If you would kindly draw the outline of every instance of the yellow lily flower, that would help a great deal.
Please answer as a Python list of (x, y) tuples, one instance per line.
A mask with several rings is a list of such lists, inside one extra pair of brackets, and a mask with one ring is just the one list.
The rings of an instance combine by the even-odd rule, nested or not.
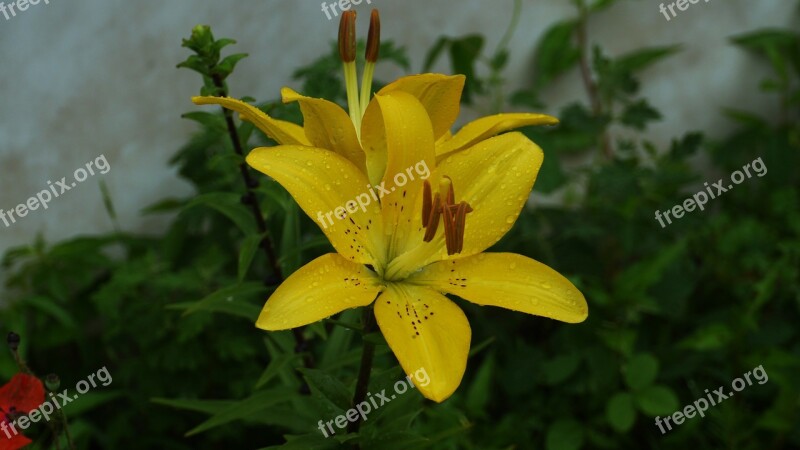
[[(372, 183), (377, 183), (385, 173), (387, 153), (380, 129), (381, 111), (369, 99), (374, 67), (378, 54), (379, 37), (376, 30), (379, 26), (376, 10), (373, 14), (367, 49), (367, 61), (362, 79), (361, 95), (359, 100), (355, 64), (354, 12), (348, 11), (343, 17), (340, 32), (340, 53), (344, 63), (350, 114), (334, 103), (325, 99), (306, 97), (287, 87), (281, 89), (282, 103), (299, 103), (304, 120), (303, 126), (271, 117), (256, 107), (236, 99), (224, 97), (196, 96), (191, 99), (197, 105), (219, 105), (239, 113), (241, 119), (249, 121), (280, 145), (297, 145), (327, 149), (346, 158), (367, 175)], [(465, 76), (427, 73), (402, 77), (379, 90), (377, 96), (400, 91), (414, 96), (422, 105), (432, 122), (436, 156), (440, 159), (451, 153), (464, 149), (492, 136), (521, 127), (539, 125), (555, 125), (559, 121), (550, 115), (532, 113), (509, 113), (486, 116), (466, 124), (454, 136), (450, 131), (460, 112), (460, 100), (465, 81)], [(377, 130), (379, 135), (370, 134)]]
[[(287, 278), (268, 299), (255, 325), (263, 330), (285, 330), (316, 322), (347, 309), (374, 304), (375, 321), (406, 374), (424, 367), (431, 381), (425, 386), (416, 386), (425, 397), (440, 403), (454, 393), (465, 372), (472, 332), (464, 312), (444, 294), (451, 294), (480, 305), (496, 306), (571, 323), (583, 322), (589, 311), (583, 295), (569, 280), (542, 263), (514, 253), (483, 253), (512, 227), (526, 202), (544, 157), (540, 148), (519, 132), (494, 135), (523, 124), (557, 122), (552, 116), (503, 114), (479, 119), (451, 137), (448, 130), (456, 116), (463, 77), (425, 74), (399, 80), (375, 94), (362, 113), (353, 103), (361, 104), (364, 98), (350, 97), (350, 117), (337, 105), (284, 90), (284, 100), (299, 101), (306, 121), (303, 128), (277, 120), (232, 99), (194, 99), (198, 103), (216, 103), (236, 110), (283, 145), (254, 149), (247, 157), (248, 164), (279, 182), (310, 217), (348, 205), (347, 214), (335, 214), (336, 219), (320, 227), (337, 252), (316, 258)], [(428, 169), (425, 179), (409, 169), (422, 165)], [(388, 193), (380, 199), (375, 195), (377, 184)], [(376, 200), (359, 202), (360, 208), (354, 207), (356, 198)]]

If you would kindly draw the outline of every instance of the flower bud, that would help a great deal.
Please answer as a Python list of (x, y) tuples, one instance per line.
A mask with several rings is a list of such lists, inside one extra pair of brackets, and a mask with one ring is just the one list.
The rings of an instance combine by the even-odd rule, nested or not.
[(13, 332), (9, 332), (7, 338), (8, 345), (11, 350), (15, 352), (16, 352), (19, 346), (21, 339), (19, 335)]
[(55, 374), (50, 374), (45, 377), (45, 385), (50, 392), (55, 392), (59, 389), (60, 385), (60, 378)]

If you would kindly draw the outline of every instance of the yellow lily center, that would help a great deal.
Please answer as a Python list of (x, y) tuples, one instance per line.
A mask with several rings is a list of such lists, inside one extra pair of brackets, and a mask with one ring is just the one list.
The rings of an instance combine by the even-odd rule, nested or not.
[[(462, 252), (464, 243), (466, 216), (474, 210), (466, 201), (456, 202), (455, 190), (451, 178), (445, 175), (439, 180), (438, 192), (434, 194), (430, 182), (426, 179), (423, 184), (422, 199), (422, 226), (425, 230), (422, 240), (425, 244), (436, 240), (440, 222), (443, 224), (443, 233), (438, 234), (439, 239), (444, 238), (447, 255), (454, 255)], [(379, 272), (385, 281), (401, 281), (422, 269), (428, 262), (436, 248), (430, 245), (422, 244), (396, 257), (389, 262), (385, 270)]]
[(455, 195), (452, 180), (445, 175), (439, 182), (439, 192), (432, 196), (430, 181), (425, 180), (423, 187), (423, 200), (422, 225), (427, 230), (423, 238), (423, 242), (431, 242), (436, 234), (440, 219), (443, 219), (445, 240), (448, 255), (458, 254), (462, 251), (466, 218), (466, 214), (474, 210), (465, 200), (455, 204)]

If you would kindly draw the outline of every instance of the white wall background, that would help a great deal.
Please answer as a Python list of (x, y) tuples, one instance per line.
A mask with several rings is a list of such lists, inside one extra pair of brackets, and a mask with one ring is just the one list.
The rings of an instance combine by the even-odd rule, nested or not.
[[(233, 49), (250, 53), (230, 82), (234, 96), (250, 95), (262, 100), (277, 97), (280, 87), (289, 82), (292, 71), (324, 52), (337, 32), (337, 20), (329, 21), (321, 11), (320, 0), (155, 1), (93, 0), (44, 0), (7, 21), (0, 13), (0, 208), (9, 210), (47, 186), (47, 181), (60, 179), (104, 153), (112, 168), (103, 178), (110, 188), (123, 229), (156, 233), (164, 223), (138, 215), (143, 207), (167, 195), (188, 195), (190, 190), (165, 163), (195, 128), (179, 115), (195, 108), (188, 99), (198, 91), (200, 79), (192, 72), (174, 67), (189, 54), (179, 44), (196, 23), (211, 24), (217, 37), (235, 37), (240, 43)], [(717, 112), (721, 106), (735, 106), (767, 113), (775, 106), (754, 92), (762, 72), (753, 68), (751, 58), (730, 46), (726, 40), (732, 35), (766, 26), (784, 27), (797, 22), (797, 2), (785, 0), (714, 0), (699, 3), (669, 22), (658, 12), (659, 1), (630, 0), (602, 13), (590, 26), (590, 37), (614, 55), (647, 45), (683, 44), (685, 51), (646, 72), (644, 92), (666, 117), (651, 132), (661, 143), (688, 130), (701, 129), (717, 136), (725, 132), (728, 125)], [(381, 10), (383, 35), (408, 48), (416, 71), (421, 67), (424, 55), (438, 35), (486, 34), (488, 48), (495, 48), (510, 18), (512, 0), (371, 0)], [(31, 241), (39, 231), (50, 241), (77, 235), (110, 231), (111, 224), (104, 211), (96, 179), (90, 179), (52, 202), (48, 210), (35, 210), (8, 228), (0, 221), (0, 252)], [(513, 90), (525, 82), (532, 59), (533, 45), (547, 26), (573, 14), (569, 0), (524, 0), (520, 27), (511, 42), (512, 58), (506, 74)], [(558, 82), (558, 92), (548, 99), (554, 107), (570, 99), (585, 98), (576, 75)], [(369, 5), (360, 5), (360, 35), (364, 37)]]

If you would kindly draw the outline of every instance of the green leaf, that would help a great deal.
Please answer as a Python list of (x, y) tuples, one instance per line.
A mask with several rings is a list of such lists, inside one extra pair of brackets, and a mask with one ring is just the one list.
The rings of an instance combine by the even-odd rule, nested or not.
[(678, 400), (672, 390), (664, 386), (658, 385), (652, 385), (634, 393), (637, 405), (641, 411), (648, 415), (655, 416), (671, 414), (677, 410), (679, 406)]
[(322, 450), (343, 448), (340, 444), (339, 435), (333, 435), (338, 439), (334, 439), (330, 437), (326, 438), (319, 430), (317, 433), (302, 435), (285, 435), (286, 443), (280, 445), (267, 447), (260, 450)]
[(653, 47), (637, 50), (626, 54), (618, 58), (614, 62), (615, 68), (620, 71), (633, 73), (644, 69), (667, 57), (672, 55), (679, 51), (681, 47), (677, 44), (672, 46), (667, 46)]
[(247, 299), (253, 298), (257, 296), (262, 297), (269, 289), (259, 282), (247, 282), (225, 287), (215, 292), (196, 302), (184, 303), (179, 303), (167, 306), (171, 309), (184, 309), (184, 316), (200, 311), (224, 312), (246, 318), (255, 321), (260, 311), (259, 307), (251, 303), (247, 303)]
[(775, 29), (763, 29), (730, 38), (731, 42), (747, 50), (754, 52), (770, 61), (776, 73), (781, 79), (783, 86), (787, 88), (788, 76), (787, 64), (792, 64), (796, 73), (800, 75), (800, 57), (797, 56), (800, 51), (800, 35), (789, 30)]
[(484, 44), (484, 38), (480, 35), (475, 34), (456, 39), (451, 39), (449, 49), (453, 71), (466, 76), (466, 83), (462, 97), (462, 101), (469, 104), (473, 94), (482, 92), (482, 85), (476, 73), (475, 66)]
[(632, 390), (638, 390), (650, 385), (654, 382), (658, 373), (659, 365), (658, 360), (650, 354), (637, 354), (629, 360), (624, 369), (624, 375), (626, 383)]
[(433, 66), (444, 50), (449, 46), (450, 42), (449, 38), (443, 37), (439, 37), (435, 44), (431, 48), (428, 52), (425, 59), (423, 66), (422, 72), (430, 72)]
[(192, 436), (231, 422), (237, 420), (248, 419), (256, 415), (261, 411), (269, 409), (273, 406), (289, 400), (297, 394), (292, 391), (284, 388), (257, 392), (248, 398), (237, 402), (229, 406), (222, 409), (206, 421), (202, 423), (185, 434), (186, 437)]
[(640, 99), (639, 101), (626, 105), (620, 118), (620, 122), (633, 128), (641, 131), (645, 129), (648, 123), (662, 118), (661, 114), (656, 110), (644, 99)]
[(289, 274), (294, 272), (302, 265), (301, 252), (291, 250), (300, 248), (300, 223), (299, 208), (295, 202), (288, 203), (282, 230), (280, 244), (280, 254), (284, 256), (281, 260), (283, 273)]
[(78, 398), (63, 407), (68, 414), (70, 416), (78, 416), (123, 396), (123, 391), (106, 391), (104, 392), (88, 392), (84, 394), (79, 394)]
[(550, 426), (547, 432), (546, 439), (546, 446), (547, 450), (576, 450), (582, 448), (584, 441), (584, 430), (582, 425), (578, 422), (574, 420), (565, 420), (561, 419)]
[(706, 351), (717, 350), (726, 347), (733, 340), (734, 336), (732, 331), (724, 324), (716, 323), (707, 325), (695, 330), (691, 335), (681, 340), (678, 344), (679, 348), (691, 349), (698, 351)]
[(246, 237), (242, 242), (239, 255), (237, 277), (239, 282), (242, 282), (246, 276), (254, 257), (258, 250), (263, 239), (262, 235), (251, 235)]
[(402, 450), (428, 448), (432, 444), (431, 440), (422, 436), (406, 431), (394, 431), (386, 433), (380, 433), (368, 441), (363, 448), (371, 448), (385, 450)]
[(216, 114), (204, 111), (193, 111), (181, 115), (182, 118), (192, 120), (207, 128), (223, 132), (227, 129), (224, 117), (220, 114)]
[(396, 46), (394, 42), (390, 40), (381, 41), (379, 52), (380, 57), (378, 61), (381, 62), (391, 61), (407, 71), (410, 71), (411, 65), (405, 48)]
[(557, 23), (549, 28), (539, 42), (535, 54), (534, 72), (535, 76), (534, 90), (538, 90), (544, 87), (557, 77), (576, 65), (579, 59), (580, 52), (574, 42), (574, 36), (578, 21), (570, 20)]
[(202, 205), (213, 208), (227, 217), (236, 224), (239, 229), (243, 231), (246, 235), (254, 235), (258, 233), (252, 214), (248, 209), (241, 204), (239, 195), (232, 193), (217, 192), (198, 195), (185, 207), (187, 209)]
[(239, 53), (227, 56), (212, 70), (212, 74), (220, 76), (223, 80), (229, 76), (233, 71), (237, 63), (249, 55), (245, 53)]
[(42, 296), (33, 296), (31, 297), (27, 297), (21, 302), (21, 306), (28, 306), (40, 311), (50, 316), (67, 328), (76, 328), (77, 324), (76, 323), (68, 311), (58, 304), (54, 299)]
[(236, 404), (236, 401), (230, 400), (209, 400), (187, 399), (152, 398), (150, 401), (154, 403), (178, 409), (204, 413), (209, 415), (213, 415)]
[(312, 391), (324, 398), (328, 400), (343, 411), (349, 409), (351, 406), (352, 393), (340, 381), (324, 371), (316, 369), (301, 368), (300, 370)]
[(492, 394), (492, 384), (495, 362), (494, 355), (492, 354), (485, 359), (478, 371), (474, 380), (468, 389), (465, 403), (468, 410), (474, 415), (485, 415), (488, 403)]
[(544, 368), (545, 382), (550, 385), (555, 385), (561, 383), (574, 373), (577, 369), (580, 362), (580, 358), (576, 354), (572, 353), (570, 354), (558, 356), (546, 364)]
[(636, 412), (634, 405), (633, 397), (628, 392), (618, 392), (612, 397), (606, 405), (606, 417), (609, 423), (616, 431), (624, 433), (628, 431), (633, 426), (636, 416)]
[(297, 360), (298, 355), (293, 353), (289, 353), (285, 354), (282, 354), (277, 357), (272, 359), (256, 384), (256, 389), (259, 389), (267, 383), (284, 369), (289, 366), (292, 362)]

